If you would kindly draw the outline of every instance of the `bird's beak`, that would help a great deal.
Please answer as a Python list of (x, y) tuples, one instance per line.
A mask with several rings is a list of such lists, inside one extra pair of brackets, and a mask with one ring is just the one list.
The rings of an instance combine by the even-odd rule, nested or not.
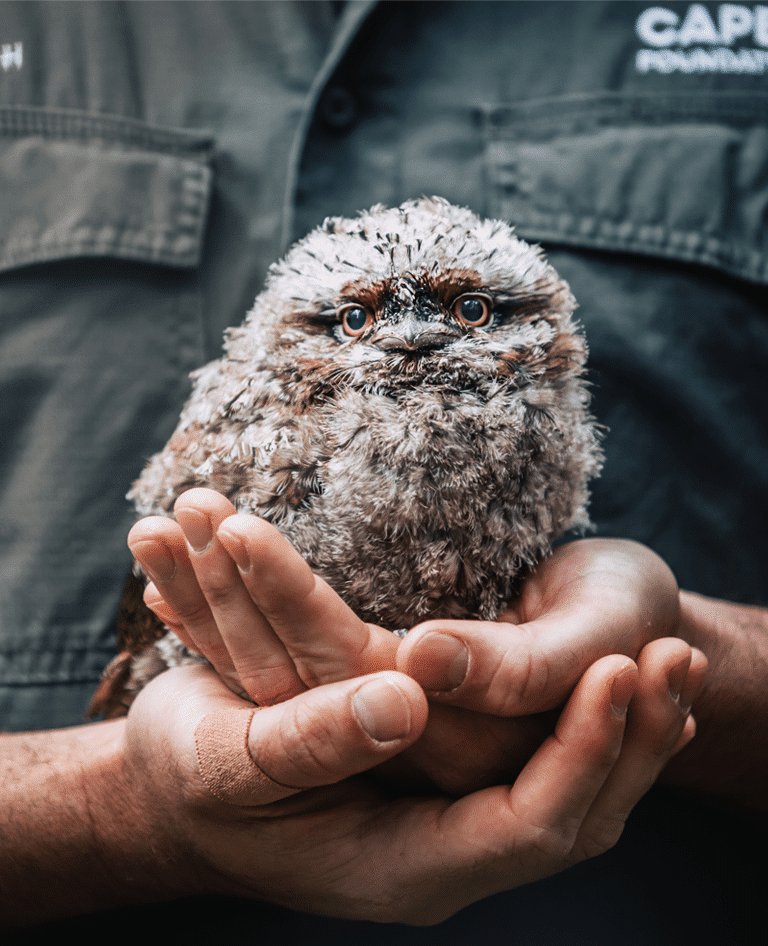
[(383, 351), (396, 351), (419, 352), (441, 348), (460, 337), (461, 333), (457, 327), (443, 322), (421, 319), (414, 312), (409, 312), (399, 321), (382, 325), (369, 340), (371, 344)]

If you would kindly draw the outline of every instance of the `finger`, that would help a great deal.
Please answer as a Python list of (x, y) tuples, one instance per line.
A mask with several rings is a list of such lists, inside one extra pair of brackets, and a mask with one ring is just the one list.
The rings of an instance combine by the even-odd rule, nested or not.
[[(627, 707), (639, 674), (633, 661), (614, 654), (597, 662), (583, 676), (561, 714), (555, 733), (542, 744), (512, 786), (485, 788), (444, 807), (438, 814), (408, 825), (408, 855), (403, 858), (402, 873), (422, 877), (442, 870), (442, 888), (450, 890), (449, 904), (443, 897), (434, 907), (435, 920), (478, 898), (553, 874), (572, 862), (572, 852), (582, 823), (619, 757)], [(445, 864), (451, 864), (451, 877), (445, 877)]]
[(431, 698), (478, 711), (507, 716), (538, 712), (557, 707), (589, 665), (606, 653), (622, 653), (634, 659), (649, 638), (671, 635), (678, 616), (678, 593), (674, 577), (664, 562), (650, 550), (634, 542), (590, 539), (561, 546), (551, 557), (538, 566), (522, 585), (521, 596), (498, 622), (429, 621), (411, 630), (400, 647), (396, 667), (414, 677), (429, 693)]
[(184, 620), (188, 632), (215, 667), (231, 667), (240, 685), (258, 705), (266, 705), (285, 700), (305, 689), (288, 652), (245, 588), (239, 570), (216, 534), (221, 523), (234, 513), (234, 506), (224, 497), (208, 489), (193, 489), (181, 495), (175, 504), (174, 512), (186, 539), (191, 567), (207, 606), (207, 612), (201, 609), (199, 619), (192, 625)]
[(304, 559), (280, 532), (264, 520), (241, 514), (226, 519), (218, 529), (218, 537), (238, 566), (243, 583), (256, 607), (285, 646), (303, 682), (309, 687), (393, 667), (399, 639), (386, 630), (363, 623), (322, 578), (317, 577)]
[(484, 787), (512, 782), (519, 774), (546, 737), (552, 732), (556, 721), (556, 712), (511, 718), (504, 718), (475, 713), (448, 705), (431, 703), (428, 725), (415, 747), (401, 754), (376, 771), (377, 778), (401, 791), (418, 792), (435, 789), (453, 797), (460, 797)]
[[(145, 590), (144, 601), (160, 619), (170, 627), (190, 649), (207, 657), (217, 668), (224, 679), (235, 676), (234, 667), (225, 652), (218, 654), (213, 646), (208, 646), (207, 653), (200, 644), (212, 635), (209, 629), (212, 619), (209, 607), (200, 589), (189, 559), (185, 538), (178, 524), (166, 517), (152, 516), (140, 520), (131, 529), (128, 536), (128, 544), (134, 557), (151, 581)], [(201, 627), (207, 629), (204, 634), (197, 630)]]
[(628, 723), (620, 757), (582, 825), (574, 852), (575, 858), (580, 860), (615, 844), (632, 809), (653, 784), (670, 759), (692, 739), (695, 733), (695, 723), (690, 714), (690, 706), (703, 683), (707, 664), (705, 656), (679, 639), (666, 638), (651, 642), (641, 652), (638, 658), (638, 682), (629, 713)]
[(637, 685), (638, 672), (635, 663), (620, 655), (611, 655), (595, 663), (586, 671), (565, 707), (553, 735), (545, 741), (513, 785), (509, 801), (524, 825), (534, 825), (536, 831), (544, 828), (555, 850), (569, 849), (575, 839), (577, 830), (603, 786), (619, 756), (625, 727), (625, 713)]
[(703, 652), (694, 647), (692, 651), (691, 661), (688, 673), (683, 683), (678, 699), (678, 703), (682, 712), (686, 714), (690, 712), (695, 700), (701, 692), (707, 675), (708, 667), (708, 660)]
[[(425, 727), (428, 709), (423, 691), (408, 678), (392, 671), (353, 680), (343, 681), (307, 691), (282, 704), (253, 711), (228, 698), (214, 700), (213, 707), (195, 727), (195, 741), (199, 775), (211, 794), (231, 805), (264, 805), (307, 788), (333, 784), (377, 765), (414, 743)], [(199, 683), (205, 668), (191, 668)]]
[(181, 620), (176, 612), (166, 601), (158, 590), (154, 583), (150, 581), (145, 588), (143, 596), (144, 602), (147, 606), (163, 624), (175, 633), (188, 647), (193, 648), (193, 642), (188, 636)]
[(554, 631), (542, 636), (536, 627), (498, 622), (443, 620), (425, 622), (412, 629), (400, 643), (396, 660), (397, 669), (409, 675), (427, 691), (431, 699), (478, 712), (507, 717), (546, 711), (557, 705), (590, 663), (612, 648), (600, 640), (591, 639), (586, 646), (575, 648), (571, 642), (584, 634), (588, 621), (570, 613), (562, 617)]
[[(151, 578), (155, 591), (161, 595), (175, 618), (172, 628), (190, 649), (205, 656), (213, 665), (221, 677), (234, 692), (242, 693), (244, 688), (198, 580), (190, 558), (189, 547), (183, 532), (177, 523), (167, 517), (148, 517), (137, 522), (129, 534), (128, 543), (136, 559)], [(277, 691), (278, 697), (284, 681), (278, 677), (270, 682), (275, 687), (265, 695), (264, 703)], [(291, 667), (292, 683), (298, 689), (303, 689)], [(160, 618), (171, 616), (165, 608)], [(150, 593), (149, 605), (154, 604)], [(276, 650), (282, 650), (278, 642)]]

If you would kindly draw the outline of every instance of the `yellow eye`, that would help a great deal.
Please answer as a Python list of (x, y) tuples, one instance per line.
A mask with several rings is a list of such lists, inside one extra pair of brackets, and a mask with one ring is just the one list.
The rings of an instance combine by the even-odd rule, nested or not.
[(362, 335), (365, 331), (373, 322), (373, 317), (367, 310), (358, 304), (354, 303), (349, 303), (339, 307), (337, 314), (345, 334), (354, 337)]
[(469, 327), (477, 327), (482, 326), (490, 322), (492, 313), (492, 299), (484, 294), (468, 293), (460, 296), (455, 300), (452, 306), (452, 311), (462, 324)]

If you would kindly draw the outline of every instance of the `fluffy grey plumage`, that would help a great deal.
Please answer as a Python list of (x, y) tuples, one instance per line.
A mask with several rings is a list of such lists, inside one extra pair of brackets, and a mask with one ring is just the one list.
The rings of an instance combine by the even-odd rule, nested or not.
[(170, 514), (175, 497), (192, 486), (208, 486), (228, 496), (239, 509), (269, 519), (360, 616), (395, 630), (432, 616), (494, 618), (513, 593), (517, 574), (546, 555), (564, 529), (587, 526), (588, 480), (600, 470), (601, 456), (583, 376), (587, 345), (571, 315), (575, 305), (570, 289), (537, 250), (516, 237), (508, 224), (483, 218), (438, 198), (412, 200), (393, 210), (377, 206), (353, 219), (332, 218), (295, 245), (271, 270), (265, 287), (242, 326), (229, 331), (224, 356), (194, 373), (194, 389), (168, 446), (152, 459), (129, 495), (141, 514)]

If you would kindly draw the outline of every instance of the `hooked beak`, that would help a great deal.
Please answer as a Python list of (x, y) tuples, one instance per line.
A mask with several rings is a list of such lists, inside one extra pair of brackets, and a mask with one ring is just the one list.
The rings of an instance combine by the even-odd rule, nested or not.
[(410, 312), (402, 321), (382, 326), (370, 339), (371, 344), (383, 351), (391, 351), (420, 352), (442, 348), (462, 335), (457, 327), (441, 322), (420, 319)]

